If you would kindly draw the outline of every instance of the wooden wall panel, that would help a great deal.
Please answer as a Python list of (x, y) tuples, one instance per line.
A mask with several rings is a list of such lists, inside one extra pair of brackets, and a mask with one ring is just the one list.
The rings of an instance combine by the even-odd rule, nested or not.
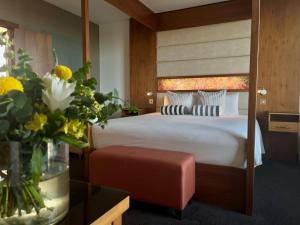
[(131, 103), (136, 105), (141, 108), (146, 109), (146, 112), (152, 112), (156, 110), (155, 98), (153, 95), (154, 104), (150, 105), (146, 93), (151, 90), (156, 92), (156, 32), (155, 32), (141, 24), (132, 18), (130, 21), (130, 86), (130, 97)]
[(138, 0), (126, 0), (128, 1), (120, 0), (104, 0), (107, 2), (111, 4), (125, 13), (130, 17), (135, 19), (137, 21), (149, 28), (153, 30), (156, 30), (157, 22), (157, 18), (154, 12), (143, 4), (143, 3)]
[(158, 23), (157, 30), (159, 31), (176, 29), (199, 26), (215, 24), (227, 22), (237, 21), (251, 18), (251, 0), (233, 0), (224, 2), (196, 7), (191, 8), (160, 13), (157, 14)]
[[(283, 154), (291, 157), (282, 157), (282, 159), (296, 159), (297, 143), (297, 135), (291, 134), (284, 135), (267, 132), (267, 119), (266, 115), (268, 111), (275, 112), (291, 112), (296, 113), (299, 111), (300, 69), (300, 21), (299, 17), (300, 11), (300, 0), (263, 0), (261, 8), (261, 21), (260, 44), (259, 78), (258, 83), (258, 88), (265, 88), (269, 91), (267, 97), (259, 96), (258, 105), (258, 116), (264, 131), (265, 142), (266, 144), (267, 158), (272, 159), (278, 159), (278, 156)], [(260, 99), (266, 98), (268, 104), (260, 105)], [(282, 144), (278, 147), (278, 143), (274, 141), (276, 137), (281, 139)]]
[(36, 73), (40, 75), (44, 75), (52, 70), (53, 66), (53, 53), (52, 40), (52, 36), (48, 34), (34, 32), (21, 29), (14, 29), (14, 41), (15, 49), (23, 48), (32, 58), (31, 64), (33, 69)]

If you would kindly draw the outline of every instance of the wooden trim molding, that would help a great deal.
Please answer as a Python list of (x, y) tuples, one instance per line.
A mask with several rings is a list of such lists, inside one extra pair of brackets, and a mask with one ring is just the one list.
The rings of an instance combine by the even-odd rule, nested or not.
[(83, 63), (86, 63), (90, 61), (90, 26), (89, 21), (90, 23), (89, 8), (89, 0), (81, 0), (81, 4), (82, 22), (82, 43), (83, 41), (82, 51)]
[(239, 76), (237, 77), (242, 76), (249, 76), (249, 74), (247, 73), (242, 73), (240, 74), (223, 74), (217, 75), (219, 74), (213, 75), (196, 75), (188, 76), (190, 75), (184, 76), (167, 76), (157, 77), (157, 79), (172, 79), (189, 78), (201, 78), (218, 77), (234, 77)]
[(245, 205), (247, 215), (252, 215), (253, 211), (253, 204), (254, 182), (254, 158), (255, 140), (256, 120), (257, 98), (257, 84), (258, 76), (259, 54), (259, 43), (260, 21), (260, 10), (261, 0), (252, 0), (252, 14), (251, 50), (250, 66), (249, 95), (248, 121), (248, 134), (247, 147), (246, 145), (247, 151), (247, 160), (246, 183), (246, 207)]
[(7, 28), (8, 29), (15, 29), (19, 27), (19, 25), (15, 23), (0, 19), (0, 26), (3, 27)]
[[(84, 64), (90, 62), (91, 53), (90, 52), (90, 23), (89, 4), (89, 0), (81, 0), (81, 5), (82, 25), (82, 60)], [(88, 126), (86, 133), (90, 146), (93, 146), (92, 131), (92, 130), (91, 126)], [(89, 152), (93, 149), (88, 148), (84, 150), (85, 154), (89, 154)], [(88, 164), (86, 162), (85, 166), (86, 172), (85, 170), (85, 175), (89, 173), (87, 168)], [(86, 80), (90, 78), (90, 74), (87, 74)]]
[(144, 25), (152, 30), (156, 30), (157, 24), (157, 18), (155, 13), (138, 0), (131, 0), (127, 1), (121, 0), (104, 0), (107, 2), (111, 4), (125, 13), (140, 23)]
[(216, 24), (220, 23), (231, 22), (240, 20), (251, 19), (251, 0), (233, 0), (229, 1), (207, 5), (178, 10), (167, 12), (160, 13), (156, 14), (158, 22), (157, 29), (158, 31), (162, 31), (192, 27), (208, 25)]
[(132, 0), (128, 1), (120, 0), (104, 0), (119, 9), (137, 21), (149, 28), (155, 31), (161, 31), (177, 29), (200, 26), (236, 21), (240, 20), (251, 19), (251, 0), (234, 0), (218, 3), (207, 5), (172, 11), (160, 13), (155, 13), (138, 0)]
[[(165, 93), (169, 91), (174, 92), (180, 93), (191, 92), (203, 91), (208, 92), (216, 92), (221, 90), (219, 89), (212, 89), (210, 90), (173, 90), (159, 91), (158, 89), (157, 93)], [(248, 91), (240, 89), (235, 89), (237, 90), (227, 90), (227, 92), (240, 92), (238, 93), (243, 92), (248, 92)]]

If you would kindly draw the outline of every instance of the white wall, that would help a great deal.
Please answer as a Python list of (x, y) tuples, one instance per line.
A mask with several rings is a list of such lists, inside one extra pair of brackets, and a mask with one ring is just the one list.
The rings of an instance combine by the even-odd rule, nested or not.
[(129, 20), (100, 25), (100, 63), (100, 91), (104, 93), (110, 92), (115, 88), (118, 90), (120, 98), (125, 99), (129, 99), (130, 93), (130, 79), (129, 72), (130, 74), (129, 59)]

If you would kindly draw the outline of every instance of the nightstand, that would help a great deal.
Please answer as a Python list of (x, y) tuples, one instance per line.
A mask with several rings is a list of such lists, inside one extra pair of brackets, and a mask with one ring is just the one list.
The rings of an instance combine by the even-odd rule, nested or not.
[(300, 113), (287, 113), (269, 112), (267, 116), (268, 125), (264, 133), (263, 131), (265, 149), (266, 151), (265, 158), (271, 160), (290, 160), (294, 161), (298, 160), (298, 134), (300, 130)]
[(296, 133), (300, 132), (300, 114), (298, 113), (269, 113), (268, 118), (268, 130), (274, 132), (287, 132)]

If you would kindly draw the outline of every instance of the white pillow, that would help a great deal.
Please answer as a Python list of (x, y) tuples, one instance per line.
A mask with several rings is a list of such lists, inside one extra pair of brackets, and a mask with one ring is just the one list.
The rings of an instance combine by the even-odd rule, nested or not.
[(226, 99), (224, 115), (229, 116), (238, 116), (239, 114), (239, 93), (227, 93), (226, 95)]
[(226, 95), (227, 91), (225, 90), (221, 90), (223, 91), (215, 92), (210, 92), (198, 91), (199, 99), (200, 100), (198, 100), (201, 105), (211, 105), (220, 106), (221, 112), (220, 110), (220, 115), (224, 115), (224, 111), (226, 103)]
[(189, 92), (190, 93), (181, 93), (167, 92), (166, 97), (167, 95), (167, 99), (168, 100), (164, 99), (164, 104), (168, 103), (168, 105), (183, 105), (187, 107), (189, 113), (191, 113), (192, 108), (193, 104), (193, 93)]

